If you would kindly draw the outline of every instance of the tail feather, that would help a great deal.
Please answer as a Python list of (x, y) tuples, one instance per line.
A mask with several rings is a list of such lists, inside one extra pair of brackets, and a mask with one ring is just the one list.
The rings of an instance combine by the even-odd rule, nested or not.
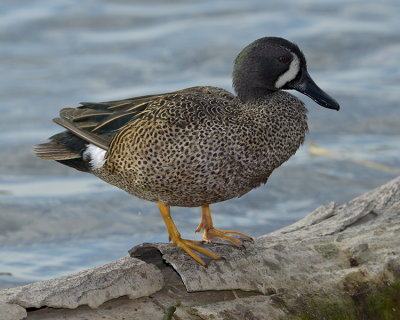
[(72, 151), (66, 147), (54, 141), (36, 145), (35, 145), (33, 149), (36, 156), (43, 159), (48, 160), (54, 160), (58, 162), (84, 172), (89, 172), (90, 170), (88, 163), (85, 161), (83, 159), (80, 152), (76, 152)]
[(52, 141), (49, 142), (40, 144), (34, 146), (34, 152), (37, 157), (48, 160), (67, 160), (81, 158), (81, 157), (80, 153), (74, 152), (64, 146), (63, 146), (56, 142)]

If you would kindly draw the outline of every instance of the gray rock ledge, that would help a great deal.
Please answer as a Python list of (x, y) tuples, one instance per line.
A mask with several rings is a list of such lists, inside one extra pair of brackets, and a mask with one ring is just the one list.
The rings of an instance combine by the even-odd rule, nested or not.
[(164, 279), (160, 270), (155, 266), (134, 258), (128, 257), (124, 257), (108, 264), (79, 272), (71, 275), (50, 280), (38, 282), (14, 288), (6, 289), (0, 291), (0, 319), (22, 319), (27, 316), (25, 308), (40, 308), (44, 306), (54, 308), (68, 308), (73, 309), (83, 305), (87, 305), (92, 308), (97, 308), (105, 302), (123, 296), (129, 296), (129, 298), (134, 299), (149, 295), (162, 289), (164, 285)]
[[(130, 250), (131, 257), (126, 257), (102, 266), (64, 277), (0, 291), (0, 319), (69, 319), (162, 319), (168, 312), (175, 319), (284, 319), (291, 316), (300, 317), (335, 319), (335, 315), (350, 318), (362, 317), (372, 310), (371, 301), (379, 300), (386, 291), (385, 287), (400, 291), (400, 177), (340, 206), (333, 202), (318, 208), (303, 219), (285, 228), (255, 239), (254, 243), (246, 243), (246, 248), (240, 249), (225, 245), (206, 245), (209, 249), (226, 258), (226, 260), (210, 261), (208, 268), (202, 267), (173, 245), (162, 243), (143, 244)], [(392, 306), (393, 318), (400, 314), (400, 309)]]

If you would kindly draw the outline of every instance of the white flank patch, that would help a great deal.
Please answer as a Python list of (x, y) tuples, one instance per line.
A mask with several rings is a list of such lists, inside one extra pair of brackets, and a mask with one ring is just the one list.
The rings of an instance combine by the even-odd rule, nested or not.
[(291, 63), (290, 64), (289, 68), (286, 72), (279, 76), (279, 77), (275, 83), (275, 87), (278, 89), (282, 87), (287, 83), (293, 80), (297, 75), (300, 69), (300, 61), (296, 54), (292, 53), (293, 57), (293, 59)]
[(104, 165), (105, 161), (104, 156), (105, 158), (106, 151), (92, 144), (88, 144), (86, 149), (83, 153), (83, 160), (86, 161), (91, 160), (89, 161), (90, 165), (90, 169), (94, 170), (101, 168)]

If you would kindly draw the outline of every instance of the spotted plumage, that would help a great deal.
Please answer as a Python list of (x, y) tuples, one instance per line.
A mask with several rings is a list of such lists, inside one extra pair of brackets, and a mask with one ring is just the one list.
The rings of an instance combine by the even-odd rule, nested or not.
[[(249, 45), (240, 53), (235, 62), (233, 83), (237, 96), (223, 89), (209, 86), (195, 87), (164, 94), (139, 97), (124, 100), (98, 103), (83, 103), (80, 107), (63, 109), (55, 122), (68, 130), (50, 138), (50, 142), (36, 146), (36, 153), (39, 157), (55, 160), (79, 170), (89, 172), (139, 198), (158, 202), (172, 240), (193, 256), (181, 242), (189, 241), (173, 235), (174, 231), (169, 222), (169, 206), (182, 206), (187, 207), (202, 206), (202, 221), (198, 229), (204, 229), (203, 239), (208, 240), (213, 229), (211, 218), (207, 212), (208, 205), (240, 196), (266, 182), (272, 171), (290, 158), (303, 142), (308, 129), (305, 105), (297, 98), (279, 89), (295, 89), (311, 97), (324, 107), (338, 109), (340, 105), (315, 85), (308, 74), (304, 56), (297, 46), (281, 38), (262, 38)], [(191, 249), (200, 250), (196, 247), (189, 245)], [(219, 234), (219, 238), (229, 237)]]

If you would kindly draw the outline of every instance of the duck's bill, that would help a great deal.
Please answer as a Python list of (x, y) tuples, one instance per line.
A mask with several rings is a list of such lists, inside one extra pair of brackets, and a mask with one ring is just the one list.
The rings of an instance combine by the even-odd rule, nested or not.
[(336, 100), (331, 97), (321, 89), (317, 85), (312, 79), (306, 70), (302, 74), (301, 78), (293, 81), (287, 85), (288, 88), (296, 90), (304, 94), (312, 99), (317, 103), (322, 106), (330, 109), (339, 110), (340, 106)]

